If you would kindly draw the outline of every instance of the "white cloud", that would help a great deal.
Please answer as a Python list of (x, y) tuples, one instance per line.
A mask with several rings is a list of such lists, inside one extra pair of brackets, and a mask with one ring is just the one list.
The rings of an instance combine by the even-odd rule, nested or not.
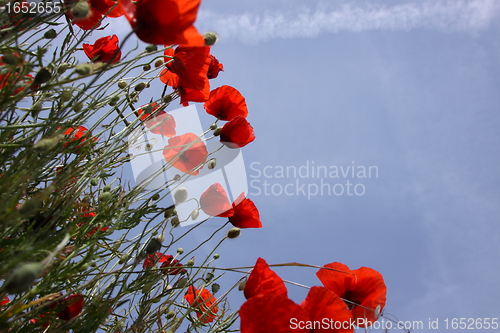
[(356, 32), (375, 30), (402, 31), (414, 29), (430, 29), (447, 32), (454, 31), (469, 31), (474, 32), (488, 27), (500, 14), (500, 5), (498, 1), (492, 0), (450, 0), (446, 1), (432, 1), (408, 3), (392, 6), (386, 6), (378, 4), (346, 4), (334, 9), (325, 3), (312, 10), (306, 7), (286, 12), (267, 12), (263, 14), (246, 13), (235, 15), (221, 15), (209, 10), (200, 10), (196, 26), (202, 31), (213, 30), (219, 33), (223, 39), (237, 39), (251, 43), (278, 38), (314, 37), (322, 33), (334, 33), (343, 31)]

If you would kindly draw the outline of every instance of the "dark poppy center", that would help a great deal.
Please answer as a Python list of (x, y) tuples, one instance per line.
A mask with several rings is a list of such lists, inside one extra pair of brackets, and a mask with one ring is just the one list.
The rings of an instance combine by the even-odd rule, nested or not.
[(350, 290), (346, 290), (342, 296), (341, 297), (344, 301), (349, 309), (350, 310), (351, 310), (356, 306), (360, 304), (362, 300), (355, 297), (354, 293)]

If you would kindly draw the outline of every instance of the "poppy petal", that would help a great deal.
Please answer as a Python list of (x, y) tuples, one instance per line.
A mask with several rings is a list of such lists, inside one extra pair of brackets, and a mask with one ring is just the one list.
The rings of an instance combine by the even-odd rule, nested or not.
[(269, 267), (266, 261), (262, 258), (258, 258), (256, 263), (245, 285), (244, 294), (247, 299), (254, 297), (257, 295), (265, 294), (278, 295), (282, 296), (287, 297), (287, 290), (285, 285), (282, 279), (273, 271)]
[(230, 203), (226, 192), (220, 183), (215, 183), (210, 186), (200, 197), (200, 206), (204, 213), (211, 216), (228, 217), (233, 215), (232, 205)]

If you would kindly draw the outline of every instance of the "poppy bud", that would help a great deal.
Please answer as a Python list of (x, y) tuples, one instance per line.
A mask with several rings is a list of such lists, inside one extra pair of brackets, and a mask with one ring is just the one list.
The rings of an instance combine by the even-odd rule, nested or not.
[(38, 199), (34, 198), (31, 199), (23, 203), (19, 209), (19, 213), (24, 216), (30, 216), (34, 215), (39, 208), (40, 203)]
[(43, 268), (41, 264), (37, 262), (25, 264), (16, 269), (3, 285), (5, 292), (9, 294), (18, 294), (24, 292), (29, 289), (29, 288), (41, 274)]
[(154, 201), (158, 200), (160, 199), (160, 195), (159, 193), (156, 193), (150, 198)]
[(30, 109), (31, 115), (34, 117), (36, 117), (42, 109), (42, 103), (40, 102), (38, 102), (34, 104), (33, 105)]
[(153, 254), (157, 252), (161, 249), (162, 243), (158, 238), (152, 238), (147, 245), (145, 249), (145, 252), (148, 254)]
[(218, 127), (217, 123), (212, 123), (210, 126), (210, 130), (214, 130)]
[(178, 204), (183, 202), (187, 199), (188, 193), (186, 188), (184, 187), (182, 187), (178, 189), (174, 194), (175, 203)]
[(213, 133), (214, 136), (219, 136), (222, 129), (222, 126), (220, 126), (216, 128)]
[(107, 202), (107, 201), (111, 200), (112, 196), (113, 195), (109, 192), (104, 192), (100, 195), (99, 196), (99, 200), (103, 202)]
[(213, 158), (209, 160), (207, 164), (208, 165), (208, 169), (210, 169), (210, 170), (215, 168), (216, 164), (216, 160)]
[(162, 59), (157, 59), (154, 64), (155, 67), (157, 68), (163, 65), (163, 63), (164, 63)]
[(214, 260), (215, 259), (216, 260), (220, 258), (220, 254), (216, 253), (213, 255)]
[(216, 283), (214, 283), (213, 285), (212, 283), (211, 289), (213, 294), (217, 293), (220, 289), (220, 285)]
[(163, 100), (164, 103), (170, 103), (172, 100), (172, 96), (170, 95), (168, 95), (164, 97)]
[(90, 11), (89, 4), (87, 1), (80, 1), (72, 8), (71, 12), (74, 18), (79, 19), (81, 19), (87, 17)]
[(182, 255), (184, 253), (184, 249), (180, 247), (177, 249), (177, 253), (180, 255)]
[(60, 64), (57, 70), (57, 73), (60, 74), (62, 74), (71, 66), (67, 63), (64, 63)]
[(183, 278), (179, 279), (175, 285), (178, 288), (183, 288), (187, 285), (188, 279), (186, 278)]
[(198, 218), (199, 214), (199, 209), (195, 209), (191, 214), (191, 218), (192, 220), (196, 220)]
[(245, 288), (247, 281), (246, 279), (245, 281), (241, 282), (238, 287), (239, 292), (240, 291), (243, 291)]
[(11, 54), (7, 54), (2, 57), (2, 61), (6, 64), (11, 65), (17, 65), (18, 63), (18, 59), (15, 55)]
[(214, 278), (214, 274), (210, 272), (208, 272), (205, 277), (205, 279), (208, 283), (209, 282)]
[(147, 64), (143, 66), (143, 70), (146, 71), (152, 70), (151, 69), (151, 65), (149, 64)]
[(167, 208), (166, 209), (164, 213), (164, 216), (166, 219), (171, 217), (172, 216), (176, 215), (177, 211), (176, 213), (175, 206), (173, 205)]
[(145, 48), (148, 53), (149, 51), (149, 53), (157, 51), (158, 49), (157, 45), (151, 44), (147, 46), (145, 47), (147, 48)]
[(118, 83), (117, 82), (119, 88), (121, 89), (125, 89), (128, 85), (128, 83), (124, 80), (119, 80)]
[(80, 101), (81, 102), (77, 102), (73, 107), (73, 108), (75, 112), (79, 112), (83, 109), (84, 103)]
[(203, 35), (205, 41), (205, 45), (210, 46), (214, 45), (217, 41), (218, 39), (218, 35), (214, 32), (208, 32), (204, 34)]
[(229, 229), (227, 233), (227, 237), (231, 239), (233, 239), (239, 236), (241, 232), (240, 228), (238, 228), (234, 227), (234, 228)]
[(137, 84), (134, 89), (135, 91), (139, 92), (145, 89), (146, 88), (146, 84), (143, 82), (141, 82)]
[(71, 91), (64, 91), (61, 95), (61, 99), (65, 102), (70, 100), (73, 96)]
[(174, 216), (171, 221), (171, 225), (174, 227), (178, 227), (180, 224), (179, 218), (176, 216)]
[(144, 284), (144, 285), (141, 291), (145, 294), (149, 293), (149, 292), (153, 286), (153, 282), (148, 283)]
[(194, 266), (195, 262), (194, 259), (191, 259), (187, 261), (186, 266)]
[(129, 255), (125, 255), (127, 254), (120, 256), (119, 263), (120, 264), (125, 264), (129, 259)]
[(168, 313), (166, 315), (167, 319), (173, 319), (171, 318), (175, 317), (175, 312), (173, 311), (168, 311)]
[(33, 145), (33, 149), (37, 151), (47, 151), (51, 149), (57, 144), (57, 140), (56, 140), (52, 138), (44, 138), (42, 139)]
[(90, 184), (93, 186), (97, 186), (98, 184), (98, 180), (97, 178), (93, 178), (92, 180), (91, 178)]
[(110, 192), (111, 188), (111, 185), (105, 185), (103, 188), (103, 192)]
[(92, 72), (92, 66), (89, 64), (80, 64), (75, 67), (75, 72), (81, 76), (88, 75)]
[(52, 77), (52, 75), (50, 71), (46, 68), (41, 68), (37, 74), (35, 75), (34, 82), (36, 84), (42, 84), (48, 82)]
[(51, 39), (57, 37), (57, 34), (55, 30), (53, 29), (51, 29), (47, 31), (44, 34), (44, 38), (49, 39)]

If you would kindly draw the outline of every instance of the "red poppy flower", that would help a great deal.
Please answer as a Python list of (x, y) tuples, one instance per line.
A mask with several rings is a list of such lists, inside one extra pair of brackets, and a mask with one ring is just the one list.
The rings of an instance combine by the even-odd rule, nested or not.
[(129, 0), (119, 0), (126, 17), (134, 30), (139, 39), (146, 43), (171, 45), (174, 44), (180, 44), (196, 46), (202, 46), (205, 44), (203, 36), (199, 33), (193, 25), (195, 21), (201, 0), (138, 0), (135, 5)]
[(175, 120), (172, 115), (169, 114), (164, 111), (156, 112), (160, 107), (160, 105), (156, 103), (152, 103), (150, 113), (147, 106), (142, 106), (138, 111), (141, 120), (142, 120), (145, 127), (150, 128), (152, 133), (170, 137), (176, 136), (176, 129), (175, 131), (176, 124)]
[[(71, 143), (77, 141), (82, 143), (74, 148), (78, 149), (83, 146), (88, 136), (91, 136), (91, 134), (86, 127), (82, 126), (78, 126), (78, 128), (76, 129), (69, 127), (64, 133), (64, 135), (70, 136), (71, 135), (72, 137), (66, 141), (63, 145), (65, 147), (69, 145)], [(95, 143), (98, 139), (94, 137), (92, 139)]]
[[(343, 299), (351, 311), (354, 318), (360, 327), (367, 327), (377, 320), (386, 303), (386, 293), (387, 289), (382, 276), (380, 273), (370, 268), (364, 267), (351, 271), (347, 265), (336, 262), (325, 265), (324, 267), (335, 269), (335, 271), (324, 269), (320, 269), (316, 274), (325, 287), (337, 294), (341, 298)], [(352, 273), (347, 274), (342, 272)]]
[(58, 301), (50, 306), (53, 310), (55, 308), (57, 311), (62, 310), (56, 314), (60, 319), (68, 321), (80, 314), (83, 308), (84, 304), (84, 297), (79, 294), (73, 294), (63, 299)]
[[(85, 211), (87, 210), (82, 209), (83, 215), (82, 222), (77, 223), (77, 227), (82, 227), (90, 221), (96, 216), (96, 212)], [(109, 227), (102, 227), (96, 226), (91, 231), (87, 233), (85, 237), (89, 237), (96, 233), (99, 230), (103, 232), (109, 230)]]
[(9, 91), (9, 95), (12, 96), (16, 95), (31, 85), (34, 79), (32, 75), (28, 74), (21, 78), (20, 77), (19, 73), (15, 72), (13, 73), (8, 73), (0, 74), (0, 91), (4, 92), (5, 91)]
[[(108, 17), (115, 18), (124, 15), (124, 13), (121, 7), (117, 1), (109, 0), (90, 0), (90, 1), (92, 8), (99, 12), (99, 13)], [(109, 9), (113, 8), (111, 11)]]
[(258, 258), (256, 263), (245, 285), (244, 294), (247, 299), (258, 295), (267, 294), (278, 295), (282, 296), (287, 297), (287, 290), (285, 285), (282, 279), (273, 271), (269, 267), (266, 261), (262, 258)]
[(181, 98), (181, 104), (186, 106), (190, 102), (203, 102), (208, 99), (210, 92), (210, 86), (207, 75), (212, 61), (210, 55), (210, 46), (196, 47), (181, 45), (174, 50), (171, 48), (165, 50), (165, 55), (168, 56), (167, 61), (170, 61), (160, 75), (160, 80), (166, 84), (178, 90)]
[(226, 192), (220, 183), (215, 183), (208, 188), (200, 197), (200, 206), (204, 213), (211, 216), (229, 217), (229, 216), (233, 215), (232, 206), (229, 200)]
[[(103, 16), (93, 5), (93, 1), (86, 1), (89, 7), (89, 11), (86, 17), (80, 18), (75, 18), (73, 15), (71, 9), (66, 12), (67, 17), (72, 21), (72, 24), (76, 25), (84, 30), (91, 30), (100, 26), (100, 22)], [(66, 0), (64, 2), (68, 8), (72, 8), (72, 7), (81, 0)], [(99, 2), (98, 8), (100, 4)]]
[(108, 36), (97, 39), (94, 44), (83, 44), (83, 49), (88, 58), (94, 62), (106, 62), (117, 63), (121, 58), (121, 52), (118, 45), (119, 41), (117, 35)]
[(210, 56), (211, 60), (208, 71), (207, 75), (208, 79), (210, 79), (217, 78), (220, 71), (223, 71), (223, 64), (221, 64), (215, 56), (211, 55)]
[(0, 303), (0, 308), (2, 308), (2, 307), (10, 302), (10, 300), (8, 296), (7, 297), (6, 295)]
[(144, 261), (143, 265), (143, 269), (149, 269), (156, 266), (156, 263), (161, 262), (163, 262), (168, 259), (167, 258), (163, 253), (157, 252), (156, 253), (148, 255)]
[(244, 98), (237, 89), (226, 85), (224, 85), (211, 91), (210, 94), (209, 99), (205, 102), (204, 107), (207, 113), (221, 120), (229, 121), (238, 116), (246, 117), (248, 113), (246, 102)]
[(168, 145), (163, 148), (163, 155), (167, 163), (172, 166), (185, 173), (198, 176), (199, 172), (198, 166), (202, 165), (208, 155), (207, 149), (204, 143), (193, 133), (187, 133), (182, 135), (170, 138), (168, 141)]
[[(299, 305), (294, 302), (287, 297), (287, 291), (282, 279), (274, 273), (263, 259), (259, 258), (245, 286), (245, 295), (248, 299), (241, 307), (239, 312), (240, 318), (240, 329), (242, 333), (301, 332), (313, 333), (322, 331), (349, 333), (355, 332), (352, 326), (352, 315), (344, 302), (333, 292), (323, 287), (312, 287), (304, 301)], [(320, 328), (315, 322), (322, 324)]]
[(161, 269), (163, 274), (168, 275), (176, 275), (185, 273), (186, 271), (181, 263), (171, 255), (164, 255), (162, 259), (163, 262), (159, 269)]
[(225, 124), (222, 128), (220, 132), (220, 141), (229, 148), (233, 149), (243, 147), (255, 140), (253, 128), (249, 123), (243, 116), (239, 115), (234, 118)]
[(203, 323), (207, 323), (211, 322), (215, 319), (219, 309), (216, 300), (213, 296), (211, 292), (204, 288), (199, 290), (193, 286), (190, 286), (187, 293), (184, 297), (191, 307), (195, 308), (196, 313), (199, 320)]
[(229, 218), (229, 222), (230, 222), (236, 227), (241, 229), (246, 228), (261, 228), (262, 225), (259, 212), (253, 201), (249, 199), (244, 197), (244, 193), (241, 193), (238, 197), (233, 204), (232, 214)]

